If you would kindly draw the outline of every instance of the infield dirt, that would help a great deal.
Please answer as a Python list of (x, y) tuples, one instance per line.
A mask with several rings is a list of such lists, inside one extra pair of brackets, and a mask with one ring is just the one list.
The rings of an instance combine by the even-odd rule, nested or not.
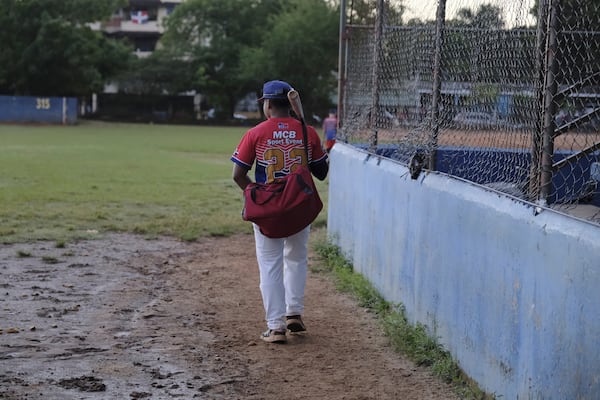
[[(358, 306), (353, 299), (336, 291), (331, 276), (309, 272), (304, 319), (309, 332), (302, 335), (289, 335), (288, 343), (281, 345), (263, 343), (258, 336), (265, 326), (252, 236), (241, 234), (226, 238), (207, 238), (191, 243), (165, 238), (150, 240), (127, 234), (111, 234), (98, 239), (57, 246), (55, 242), (1, 245), (0, 253), (0, 398), (5, 399), (260, 399), (458, 399), (452, 388), (392, 351), (373, 314)], [(311, 252), (311, 263), (319, 262)]]

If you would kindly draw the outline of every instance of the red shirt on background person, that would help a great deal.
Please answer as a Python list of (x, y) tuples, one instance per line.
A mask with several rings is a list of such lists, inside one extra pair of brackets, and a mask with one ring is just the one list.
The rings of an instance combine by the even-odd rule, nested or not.
[(322, 128), (323, 130), (323, 140), (325, 143), (325, 149), (328, 154), (335, 143), (337, 131), (337, 126), (338, 122), (336, 114), (334, 111), (330, 111), (328, 116), (323, 122)]

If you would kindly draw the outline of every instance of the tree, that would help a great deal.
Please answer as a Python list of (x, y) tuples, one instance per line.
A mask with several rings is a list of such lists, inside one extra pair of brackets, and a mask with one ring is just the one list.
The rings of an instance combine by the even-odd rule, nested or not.
[(458, 10), (457, 15), (456, 24), (481, 29), (501, 29), (506, 25), (502, 16), (502, 10), (500, 7), (489, 4), (481, 4), (475, 13), (470, 8), (462, 8)]
[(262, 43), (263, 32), (270, 27), (269, 16), (278, 12), (283, 1), (279, 0), (188, 0), (177, 7), (167, 20), (167, 30), (160, 42), (160, 46), (165, 49), (170, 49), (172, 56), (188, 64), (193, 72), (193, 78), (188, 89), (194, 89), (206, 95), (218, 111), (221, 117), (232, 116), (237, 101), (249, 92), (256, 89), (258, 81), (250, 81), (240, 70), (240, 65), (247, 48)]
[(78, 96), (101, 90), (105, 82), (112, 76), (127, 66), (131, 50), (123, 44), (106, 38), (99, 32), (93, 31), (88, 24), (108, 18), (123, 0), (108, 0), (99, 2), (95, 0), (0, 0), (0, 27), (0, 42), (2, 46), (0, 53), (0, 92), (8, 94), (57, 96), (61, 95)]
[(334, 73), (337, 66), (337, 58), (339, 22), (338, 11), (325, 0), (189, 0), (176, 8), (167, 21), (167, 30), (160, 43), (161, 48), (170, 50), (172, 55), (188, 65), (193, 74), (189, 89), (194, 89), (208, 97), (208, 102), (214, 106), (222, 118), (232, 116), (237, 101), (253, 91), (258, 95), (264, 81), (275, 79), (287, 80), (299, 90), (306, 108), (327, 109), (331, 103), (330, 99), (336, 82)]
[[(597, 37), (600, 33), (600, 5), (597, 1), (563, 0), (561, 2), (555, 3), (544, 2), (544, 13), (549, 11), (552, 6), (556, 8), (556, 23), (554, 27), (557, 33), (557, 55), (558, 65), (557, 78), (559, 83), (567, 85), (574, 84), (600, 72), (600, 42)], [(530, 12), (539, 19), (539, 0), (536, 0)], [(547, 18), (543, 15), (544, 21), (537, 21), (546, 25)], [(596, 78), (596, 86), (600, 83)], [(545, 25), (545, 29), (551, 28)]]
[(262, 82), (272, 79), (282, 79), (287, 81), (299, 91), (307, 114), (325, 114), (331, 106), (331, 97), (336, 87), (336, 79), (339, 27), (339, 11), (321, 0), (294, 0), (286, 2), (280, 13), (270, 15), (270, 29), (264, 32), (261, 46), (246, 49), (244, 61), (239, 74), (247, 79)]
[(510, 70), (503, 59), (498, 55), (503, 53), (504, 46), (502, 37), (506, 38), (506, 33), (503, 29), (505, 24), (502, 15), (502, 8), (488, 4), (482, 4), (475, 10), (468, 8), (462, 8), (458, 10), (456, 18), (447, 21), (448, 32), (445, 38), (443, 64), (446, 78), (459, 81), (486, 82), (495, 82), (506, 81), (504, 74)]
[[(349, 19), (348, 23), (355, 25), (374, 25), (377, 17), (378, 0), (353, 0), (348, 2), (349, 8), (347, 12)], [(404, 5), (404, 0), (386, 0), (384, 3), (386, 19), (386, 24), (391, 25), (398, 25), (402, 23), (402, 18), (406, 8)]]
[(178, 55), (168, 48), (161, 48), (154, 51), (149, 57), (136, 59), (131, 63), (129, 69), (117, 77), (116, 81), (118, 81), (120, 90), (125, 93), (160, 95), (167, 94), (171, 95), (190, 90), (195, 77), (194, 65)]

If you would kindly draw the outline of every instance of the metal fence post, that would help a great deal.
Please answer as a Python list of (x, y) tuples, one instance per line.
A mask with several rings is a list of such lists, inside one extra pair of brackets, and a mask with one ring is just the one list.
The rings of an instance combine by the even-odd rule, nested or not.
[(547, 32), (547, 24), (548, 0), (539, 0), (537, 20), (536, 47), (536, 68), (538, 84), (536, 88), (536, 96), (538, 111), (536, 114), (535, 125), (532, 135), (531, 152), (531, 162), (528, 186), (528, 196), (529, 200), (533, 201), (537, 199), (539, 194), (541, 148), (542, 136), (543, 105), (544, 89), (543, 85), (545, 73), (545, 47)]
[(554, 135), (555, 125), (554, 118), (556, 105), (554, 99), (557, 92), (557, 82), (556, 78), (558, 69), (557, 54), (557, 3), (561, 0), (550, 0), (548, 12), (548, 31), (545, 52), (545, 71), (543, 107), (543, 131), (541, 153), (540, 183), (539, 200), (543, 205), (547, 204), (548, 198), (552, 189), (552, 185), (554, 144)]
[(342, 127), (344, 116), (344, 97), (346, 78), (346, 62), (347, 32), (346, 26), (347, 14), (346, 9), (347, 7), (346, 0), (341, 0), (340, 7), (339, 45), (338, 56), (338, 103), (337, 107), (338, 123), (338, 130)]
[(369, 147), (371, 152), (375, 152), (378, 144), (377, 118), (379, 105), (379, 72), (383, 35), (383, 27), (385, 15), (385, 0), (378, 0), (377, 7), (377, 14), (375, 30), (375, 45), (373, 57), (372, 92), (372, 103), (370, 112), (369, 125), (371, 132)]
[(431, 122), (431, 129), (429, 167), (430, 170), (435, 170), (436, 158), (437, 156), (436, 151), (439, 132), (439, 108), (441, 93), (441, 64), (443, 40), (443, 33), (445, 26), (445, 16), (446, 0), (439, 0), (436, 15), (436, 27), (435, 42), (434, 59), (433, 78), (432, 99)]

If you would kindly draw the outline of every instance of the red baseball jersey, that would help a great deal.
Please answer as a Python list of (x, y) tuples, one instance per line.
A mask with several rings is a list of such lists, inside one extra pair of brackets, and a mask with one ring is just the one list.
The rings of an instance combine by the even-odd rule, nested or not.
[[(301, 122), (294, 118), (289, 117), (285, 118), (269, 118), (246, 132), (232, 156), (230, 160), (249, 170), (256, 161), (255, 178), (256, 183), (269, 183), (290, 173), (299, 165), (307, 165)], [(324, 161), (328, 157), (322, 147), (319, 136), (313, 126), (307, 126), (308, 148), (310, 164)]]

